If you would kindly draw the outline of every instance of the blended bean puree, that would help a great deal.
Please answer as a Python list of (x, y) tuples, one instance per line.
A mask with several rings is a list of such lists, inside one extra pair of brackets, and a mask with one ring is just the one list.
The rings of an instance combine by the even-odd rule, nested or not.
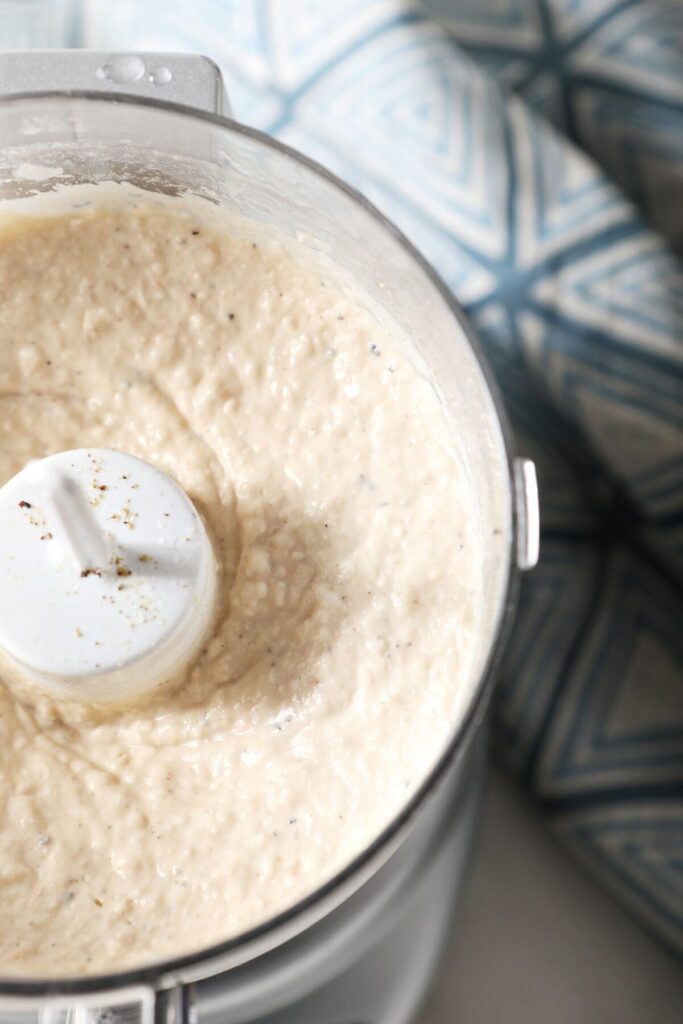
[(124, 191), (66, 212), (5, 217), (0, 236), (0, 485), (33, 458), (79, 447), (117, 447), (157, 465), (180, 483), (205, 519), (220, 565), (220, 605), (212, 638), (176, 688), (127, 708), (95, 708), (28, 693), (8, 677), (0, 680), (0, 973), (51, 974), (101, 972), (201, 949), (279, 914), (338, 872), (389, 824), (433, 766), (470, 699), (473, 638), (477, 629), (481, 539), (470, 484), (433, 386), (407, 361), (386, 325), (350, 286), (337, 282), (306, 253), (249, 225), (176, 199), (165, 203)]

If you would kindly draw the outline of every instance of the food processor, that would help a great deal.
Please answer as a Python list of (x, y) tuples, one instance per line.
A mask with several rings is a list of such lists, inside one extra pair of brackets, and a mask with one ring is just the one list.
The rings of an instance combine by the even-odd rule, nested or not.
[(370, 846), (325, 885), (272, 920), (210, 948), (104, 976), (48, 978), (0, 976), (0, 1024), (276, 1024), (404, 1024), (414, 1015), (431, 979), (453, 917), (474, 830), (484, 760), (485, 714), (514, 605), (519, 571), (533, 567), (538, 555), (538, 500), (533, 463), (513, 456), (503, 410), (478, 344), (453, 296), (409, 242), (367, 200), (312, 161), (265, 135), (230, 120), (219, 69), (206, 58), (178, 54), (34, 51), (0, 54), (0, 203), (5, 205), (67, 185), (121, 182), (166, 195), (199, 197), (292, 238), (361, 286), (371, 303), (395, 322), (408, 342), (406, 355), (437, 391), (474, 489), (485, 552), (480, 586), (485, 613), (475, 649), (476, 681), (468, 708), (428, 777), (400, 814)]

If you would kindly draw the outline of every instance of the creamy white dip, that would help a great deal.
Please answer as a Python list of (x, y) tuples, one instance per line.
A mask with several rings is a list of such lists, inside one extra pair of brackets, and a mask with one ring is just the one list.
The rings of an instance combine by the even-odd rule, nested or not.
[(53, 974), (104, 971), (208, 946), (281, 912), (334, 875), (380, 833), (411, 796), (444, 747), (470, 697), (481, 544), (471, 490), (434, 389), (409, 364), (388, 332), (352, 292), (338, 285), (298, 251), (243, 227), (237, 231), (176, 204), (139, 201), (82, 208), (63, 216), (12, 218), (0, 234), (0, 485), (35, 458), (74, 447), (120, 448), (159, 466), (181, 484), (206, 519), (220, 562), (222, 600), (215, 634), (178, 689), (129, 710), (90, 710), (23, 692), (9, 678), (0, 681), (0, 972)]

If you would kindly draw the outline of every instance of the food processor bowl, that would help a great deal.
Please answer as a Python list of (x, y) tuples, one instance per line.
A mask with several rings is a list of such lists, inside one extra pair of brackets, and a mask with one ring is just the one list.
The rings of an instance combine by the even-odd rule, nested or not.
[(304, 156), (274, 140), (223, 116), (224, 94), (218, 68), (205, 58), (163, 54), (106, 54), (81, 51), (0, 55), (0, 203), (9, 204), (68, 185), (122, 181), (159, 194), (197, 196), (296, 240), (343, 279), (357, 283), (378, 315), (390, 317), (406, 339), (406, 356), (437, 391), (473, 487), (484, 546), (484, 566), (480, 582), (484, 612), (475, 651), (476, 681), (468, 708), (433, 770), (394, 822), (344, 870), (297, 905), (247, 933), (210, 948), (106, 976), (59, 978), (0, 977), (0, 1024), (181, 1024), (190, 1020), (314, 1024), (401, 1024), (412, 1016), (432, 974), (452, 917), (470, 845), (482, 772), (483, 720), (514, 602), (518, 571), (533, 566), (538, 554), (538, 507), (533, 464), (513, 457), (502, 407), (478, 344), (453, 296), (403, 235), (359, 194)]

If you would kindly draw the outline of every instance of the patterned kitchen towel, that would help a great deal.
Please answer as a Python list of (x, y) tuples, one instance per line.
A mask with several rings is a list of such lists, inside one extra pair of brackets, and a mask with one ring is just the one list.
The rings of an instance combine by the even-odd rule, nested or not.
[(359, 188), (406, 232), (450, 284), (481, 336), (507, 402), (520, 450), (537, 460), (542, 498), (542, 557), (538, 569), (524, 580), (520, 612), (495, 705), (497, 749), (552, 825), (647, 925), (673, 948), (683, 949), (683, 276), (665, 240), (680, 246), (683, 229), (683, 7), (647, 0), (430, 0), (448, 35), (421, 6), (398, 0), (140, 0), (90, 5), (86, 44), (97, 47), (202, 51), (214, 57), (223, 69), (235, 111), (243, 119), (306, 152)]

